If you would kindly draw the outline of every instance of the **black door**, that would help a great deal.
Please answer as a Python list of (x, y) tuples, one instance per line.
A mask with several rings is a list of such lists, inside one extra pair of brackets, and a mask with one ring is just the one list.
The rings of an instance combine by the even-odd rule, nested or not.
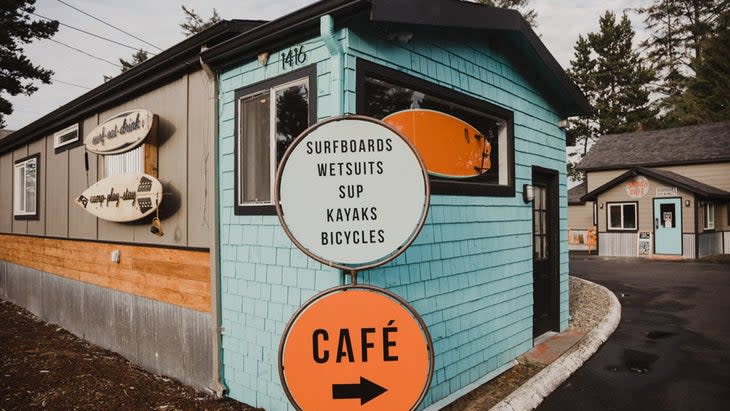
[(533, 309), (533, 337), (537, 337), (548, 331), (557, 331), (559, 327), (559, 294), (558, 290), (559, 278), (559, 267), (558, 263), (559, 247), (558, 195), (557, 172), (533, 167), (532, 177), (534, 190), (533, 211), (533, 296), (534, 300)]

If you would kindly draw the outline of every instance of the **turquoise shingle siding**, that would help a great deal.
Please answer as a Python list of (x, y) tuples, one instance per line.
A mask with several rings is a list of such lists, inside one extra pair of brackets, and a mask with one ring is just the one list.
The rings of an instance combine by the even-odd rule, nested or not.
[[(364, 27), (338, 31), (337, 36), (345, 52), (342, 83), (332, 82), (328, 50), (318, 38), (304, 43), (309, 63), (317, 64), (318, 119), (338, 114), (336, 93), (344, 93), (344, 112), (355, 112), (356, 58), (366, 59), (494, 103), (514, 112), (516, 197), (483, 197), (433, 196), (427, 222), (415, 243), (404, 254), (386, 266), (361, 274), (361, 282), (382, 286), (406, 298), (423, 317), (431, 332), (435, 354), (434, 380), (421, 408), (440, 400), (506, 364), (532, 347), (532, 280), (531, 205), (522, 203), (521, 186), (531, 182), (531, 167), (535, 165), (559, 171), (560, 205), (560, 329), (568, 327), (568, 297), (567, 210), (564, 133), (556, 126), (560, 116), (524, 76), (508, 54), (490, 46), (487, 35), (446, 31), (418, 31), (409, 45), (385, 40), (381, 30)], [(343, 283), (342, 274), (309, 259), (291, 244), (274, 216), (234, 216), (233, 211), (233, 96), (235, 89), (282, 74), (275, 50), (265, 69), (253, 60), (220, 75), (220, 116), (219, 147), (223, 348), (223, 374), (232, 398), (270, 410), (292, 409), (280, 385), (277, 367), (277, 349), (284, 326), (299, 305), (316, 292)]]

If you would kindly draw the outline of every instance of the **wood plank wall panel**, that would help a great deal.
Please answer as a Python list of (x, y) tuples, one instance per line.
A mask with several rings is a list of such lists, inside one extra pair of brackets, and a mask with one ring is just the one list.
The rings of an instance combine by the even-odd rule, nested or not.
[(189, 80), (188, 103), (188, 154), (187, 213), (188, 247), (209, 247), (210, 227), (213, 223), (212, 213), (214, 209), (213, 194), (212, 188), (215, 183), (213, 164), (214, 163), (212, 125), (215, 120), (211, 118), (211, 101), (208, 97), (210, 85), (208, 78), (202, 70), (188, 75)]
[[(47, 216), (45, 207), (46, 187), (47, 187), (46, 180), (47, 171), (48, 167), (46, 151), (46, 146), (45, 137), (32, 143), (28, 147), (28, 155), (40, 154), (40, 171), (37, 176), (39, 183), (39, 190), (36, 194), (38, 197), (38, 210), (39, 220), (28, 220), (28, 234), (37, 235), (45, 235), (45, 225)], [(49, 216), (52, 218), (55, 216)]]
[(13, 181), (13, 157), (12, 153), (7, 153), (0, 156), (0, 185), (3, 189), (0, 195), (0, 232), (12, 232), (13, 207), (12, 189)]
[[(68, 154), (69, 158), (68, 169), (68, 196), (67, 201), (69, 201), (68, 216), (68, 234), (70, 238), (97, 240), (97, 220), (95, 216), (73, 203), (73, 199), (79, 195), (91, 185), (97, 181), (97, 167), (98, 159), (96, 154), (89, 153), (89, 166), (88, 179), (84, 164), (84, 159), (85, 147), (81, 146), (69, 150)], [(96, 114), (86, 119), (82, 124), (81, 130), (82, 136), (91, 131), (98, 123)]]
[(66, 237), (68, 234), (68, 211), (71, 204), (71, 197), (68, 190), (69, 164), (68, 162), (69, 156), (67, 150), (56, 154), (54, 147), (54, 139), (52, 136), (46, 139), (46, 149), (45, 184), (45, 205), (46, 215), (41, 217), (45, 219), (46, 230), (45, 235), (56, 237)]
[[(80, 241), (0, 234), (0, 259), (20, 265), (72, 279), (204, 312), (210, 312), (210, 252), (181, 250)], [(120, 263), (111, 263), (111, 254), (113, 250), (120, 250)]]

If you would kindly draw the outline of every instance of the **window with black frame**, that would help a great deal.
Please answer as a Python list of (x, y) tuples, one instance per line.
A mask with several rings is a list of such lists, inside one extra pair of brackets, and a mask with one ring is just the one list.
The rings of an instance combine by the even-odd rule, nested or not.
[(270, 214), (275, 212), (272, 203), (276, 169), (286, 150), (296, 137), (314, 122), (313, 70), (308, 68), (236, 91), (237, 110), (236, 115), (236, 182), (235, 191), (236, 201), (235, 214)]
[(478, 130), (481, 135), (485, 136), (491, 147), (490, 161), (491, 165), (488, 170), (476, 176), (453, 178), (431, 175), (432, 192), (436, 194), (514, 196), (514, 178), (512, 120), (512, 113), (489, 103), (401, 73), (366, 62), (358, 62), (358, 113), (375, 118), (382, 119), (399, 111), (416, 109), (431, 110), (452, 116), (467, 123)]
[(13, 193), (14, 215), (14, 220), (37, 220), (39, 217), (38, 208), (39, 204), (40, 180), (39, 176), (40, 158), (40, 154), (35, 154), (16, 161), (14, 167)]

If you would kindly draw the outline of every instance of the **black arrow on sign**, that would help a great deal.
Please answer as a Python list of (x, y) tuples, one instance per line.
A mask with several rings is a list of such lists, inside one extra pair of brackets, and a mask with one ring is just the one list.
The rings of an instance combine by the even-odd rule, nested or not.
[(372, 382), (363, 377), (360, 377), (360, 384), (332, 384), (332, 399), (360, 399), (361, 406), (388, 390)]

